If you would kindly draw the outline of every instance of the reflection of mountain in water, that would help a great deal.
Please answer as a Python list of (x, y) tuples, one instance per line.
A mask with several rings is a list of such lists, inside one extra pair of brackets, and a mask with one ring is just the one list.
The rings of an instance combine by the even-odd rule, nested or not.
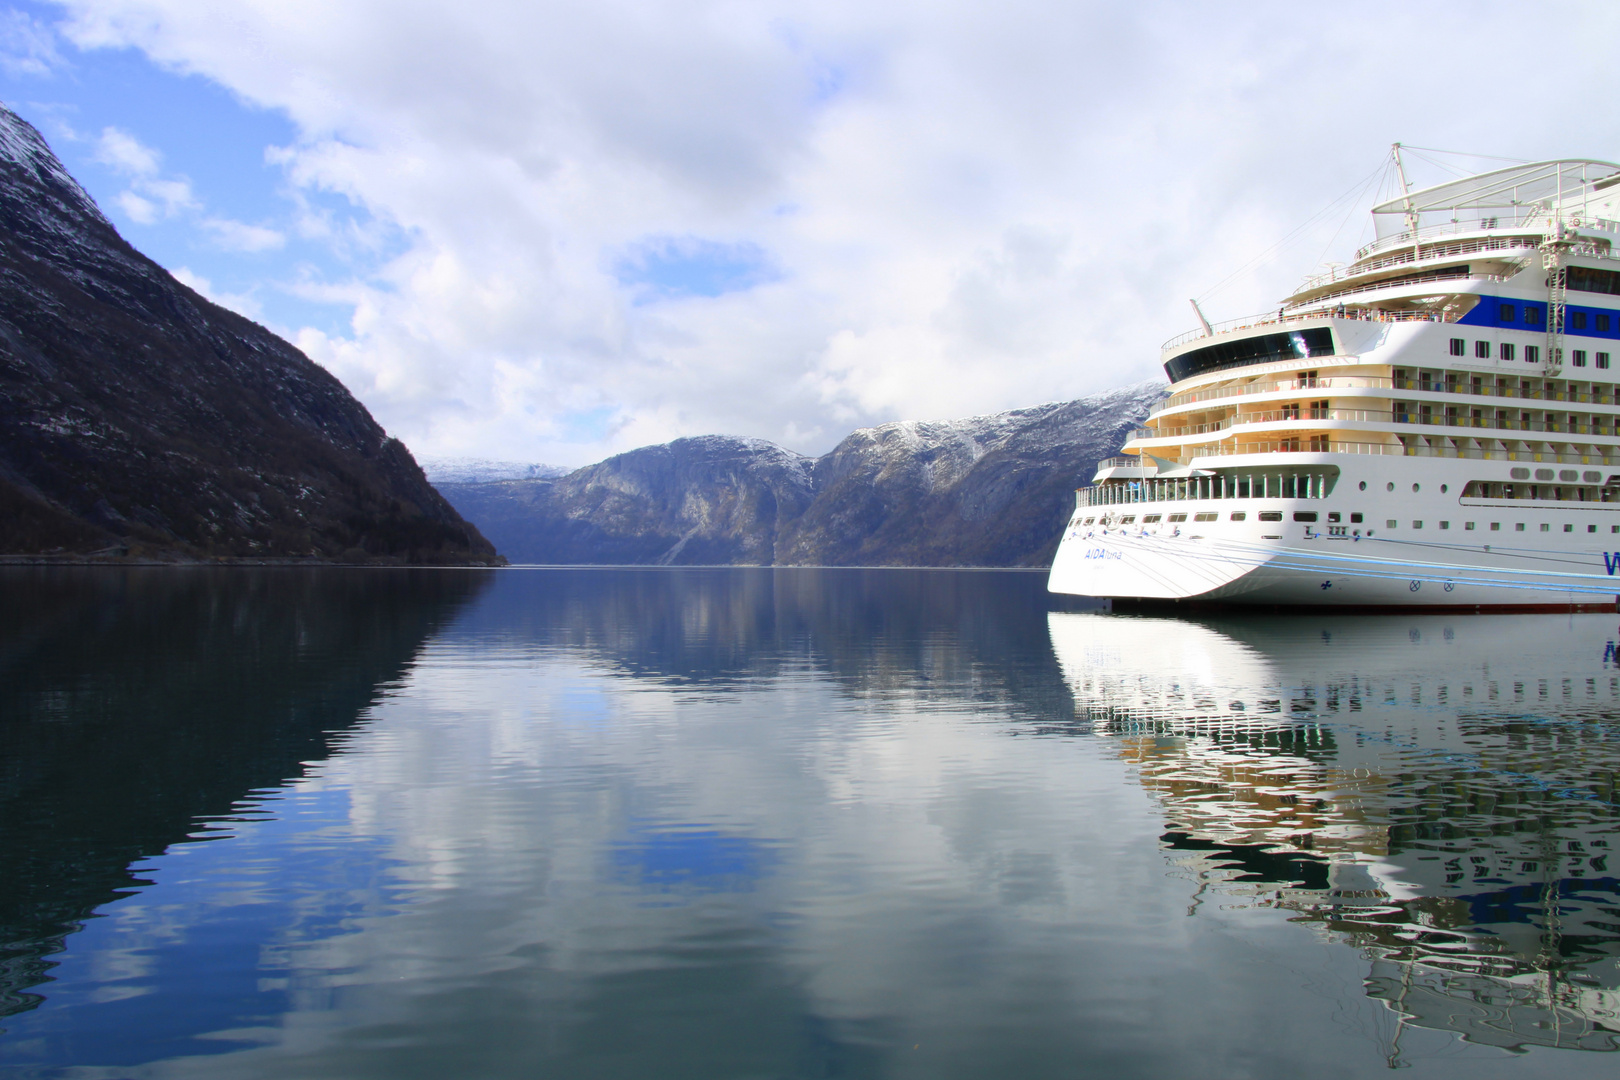
[(809, 669), (827, 673), (850, 694), (899, 697), (957, 707), (988, 700), (1043, 719), (1071, 713), (1067, 690), (1051, 652), (1042, 615), (1048, 603), (1044, 574), (1010, 571), (971, 572), (891, 569), (727, 568), (716, 570), (513, 570), (464, 623), (465, 632), (554, 649), (580, 649), (637, 678), (702, 685), (721, 693), (788, 672)]
[(1053, 644), (1075, 696), (1077, 714), (1113, 738), (1166, 809), (1165, 848), (1198, 881), (1198, 890), (1283, 908), (1364, 950), (1372, 964), (1367, 990), (1415, 1024), (1460, 1032), (1473, 1041), (1508, 1047), (1539, 1045), (1611, 1050), (1620, 1046), (1620, 864), (1610, 866), (1617, 829), (1615, 777), (1620, 768), (1620, 670), (1615, 670), (1612, 626), (1607, 618), (1259, 618), (1217, 625), (1055, 613), (1049, 619)]
[(321, 758), (387, 684), (402, 677), (424, 640), (489, 579), (477, 572), (16, 569), (7, 570), (0, 596), (0, 832), (0, 1016), (32, 1007), (40, 998), (24, 991), (47, 978), (48, 957), (98, 907), (140, 883), (128, 865), (197, 835), (198, 822), (220, 818), (253, 792), (301, 774), (302, 763)]

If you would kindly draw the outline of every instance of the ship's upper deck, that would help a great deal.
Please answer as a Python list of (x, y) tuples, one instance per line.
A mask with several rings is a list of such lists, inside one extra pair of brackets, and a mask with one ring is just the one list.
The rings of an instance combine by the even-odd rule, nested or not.
[(1239, 343), (1280, 330), (1302, 318), (1333, 315), (1397, 321), (1450, 322), (1464, 318), (1482, 295), (1540, 266), (1540, 254), (1551, 239), (1559, 243), (1562, 258), (1571, 266), (1620, 268), (1620, 164), (1592, 159), (1560, 159), (1511, 166), (1405, 193), (1372, 207), (1376, 239), (1356, 252), (1352, 262), (1309, 277), (1272, 312), (1201, 326), (1164, 343), (1167, 372), (1175, 382), (1206, 366), (1177, 355), (1209, 348), (1221, 367), (1240, 366), (1253, 361), (1224, 359), (1225, 353), (1254, 353)]

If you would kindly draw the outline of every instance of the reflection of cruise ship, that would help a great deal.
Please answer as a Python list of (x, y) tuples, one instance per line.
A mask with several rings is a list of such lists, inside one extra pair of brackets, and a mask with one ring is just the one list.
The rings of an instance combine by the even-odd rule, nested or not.
[(1348, 264), (1305, 281), (1275, 313), (1202, 328), (1168, 342), (1163, 350), (1171, 394), (1081, 492), (1051, 570), (1051, 591), (1089, 596), (1213, 600), (1272, 604), (1614, 607), (1620, 581), (1620, 249), (1620, 164), (1562, 159), (1517, 166), (1409, 191), (1372, 209), (1377, 237)]
[(1287, 909), (1366, 953), (1369, 991), (1414, 1024), (1457, 1031), (1479, 1043), (1620, 1049), (1620, 865), (1616, 782), (1620, 780), (1620, 674), (1612, 622), (1596, 616), (1505, 621), (1451, 620), (1443, 616), (1252, 620), (1216, 627), (1176, 620), (1053, 613), (1050, 634), (1080, 715), (1112, 740), (1165, 809), (1165, 853), (1196, 882), (1195, 893)]

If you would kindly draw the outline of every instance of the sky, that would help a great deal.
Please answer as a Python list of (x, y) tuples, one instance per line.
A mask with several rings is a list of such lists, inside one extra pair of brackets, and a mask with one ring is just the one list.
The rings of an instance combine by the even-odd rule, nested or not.
[[(1190, 297), (1215, 321), (1271, 308), (1303, 277), (1361, 244), (1392, 142), (1503, 158), (1620, 157), (1620, 75), (1603, 48), (1564, 47), (1544, 74), (1545, 41), (1612, 41), (1620, 29), (1620, 4), (1551, 2), (1535, 5), (1483, 2), (1251, 3), (905, 0), (654, 0), (427, 2), (423, 0), (64, 0), (0, 5), (0, 99), (35, 124), (128, 240), (198, 291), (267, 325), (331, 371), (417, 455), (581, 465), (627, 449), (694, 434), (744, 434), (818, 455), (854, 428), (892, 420), (961, 417), (1071, 398), (1160, 375), (1159, 345), (1194, 325)], [(1494, 160), (1410, 154), (1413, 182), (1437, 182)]]

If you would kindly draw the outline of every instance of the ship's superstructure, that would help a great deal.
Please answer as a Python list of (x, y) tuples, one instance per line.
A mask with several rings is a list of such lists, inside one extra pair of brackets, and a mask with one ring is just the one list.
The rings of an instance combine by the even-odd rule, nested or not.
[(1163, 346), (1170, 394), (1079, 495), (1051, 571), (1051, 591), (1078, 595), (1292, 604), (1613, 608), (1620, 583), (1620, 250), (1620, 163), (1562, 159), (1510, 167), (1403, 194), (1372, 209), (1377, 236), (1348, 264), (1307, 280), (1272, 314), (1201, 327)]

